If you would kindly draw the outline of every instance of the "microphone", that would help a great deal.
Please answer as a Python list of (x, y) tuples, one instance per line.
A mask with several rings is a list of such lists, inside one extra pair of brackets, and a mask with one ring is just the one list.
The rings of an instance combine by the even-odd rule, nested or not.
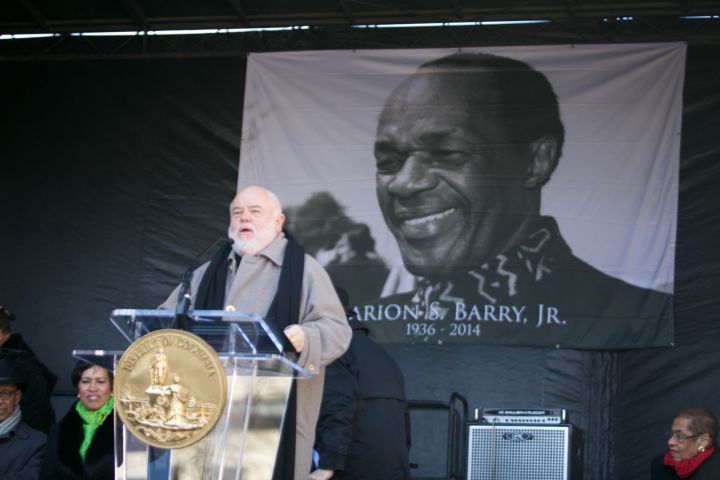
[(188, 315), (192, 303), (191, 296), (191, 281), (193, 277), (193, 269), (189, 268), (184, 274), (178, 294), (177, 303), (173, 324), (183, 330), (190, 331), (192, 330), (192, 318)]
[[(191, 266), (184, 274), (181, 283), (177, 299), (177, 304), (172, 324), (176, 328), (188, 331), (192, 331), (192, 326), (194, 322), (193, 317), (189, 314), (192, 304), (192, 298), (191, 283), (195, 269)], [(193, 263), (200, 263), (199, 259), (205, 255), (206, 253), (220, 244), (229, 245), (234, 241), (226, 237), (220, 237), (194, 258)]]

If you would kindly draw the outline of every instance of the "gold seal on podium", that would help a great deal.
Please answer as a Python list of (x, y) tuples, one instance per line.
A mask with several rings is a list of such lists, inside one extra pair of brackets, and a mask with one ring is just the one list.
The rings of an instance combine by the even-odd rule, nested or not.
[(186, 447), (202, 439), (216, 424), (222, 413), (226, 399), (227, 387), (224, 369), (214, 349), (199, 337), (186, 331), (166, 329), (152, 332), (138, 339), (126, 350), (115, 368), (114, 393), (116, 401), (115, 408), (123, 423), (132, 434), (149, 445), (165, 449)]

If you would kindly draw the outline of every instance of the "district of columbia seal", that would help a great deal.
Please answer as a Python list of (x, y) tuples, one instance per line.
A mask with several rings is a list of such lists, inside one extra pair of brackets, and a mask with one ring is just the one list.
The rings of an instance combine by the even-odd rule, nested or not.
[(114, 392), (116, 400), (115, 408), (124, 425), (137, 438), (147, 444), (164, 449), (181, 448), (192, 444), (204, 438), (213, 428), (223, 412), (227, 391), (225, 371), (214, 349), (198, 336), (182, 330), (165, 329), (152, 332), (136, 340), (123, 354), (115, 369)]

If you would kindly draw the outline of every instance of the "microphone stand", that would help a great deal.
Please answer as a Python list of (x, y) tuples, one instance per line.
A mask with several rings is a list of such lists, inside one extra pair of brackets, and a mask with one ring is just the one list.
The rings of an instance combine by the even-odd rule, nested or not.
[[(177, 304), (172, 323), (172, 328), (176, 328), (187, 331), (192, 332), (192, 327), (195, 322), (189, 313), (192, 306), (192, 298), (191, 283), (193, 276), (195, 270), (191, 266), (184, 274), (181, 283), (177, 299)], [(233, 241), (228, 238), (219, 238), (194, 258), (194, 263), (207, 252), (218, 244), (230, 245)]]
[(191, 332), (192, 328), (193, 320), (189, 313), (192, 304), (191, 293), (191, 282), (193, 275), (193, 269), (189, 268), (185, 273), (182, 280), (180, 289), (178, 293), (177, 304), (172, 324), (176, 328)]

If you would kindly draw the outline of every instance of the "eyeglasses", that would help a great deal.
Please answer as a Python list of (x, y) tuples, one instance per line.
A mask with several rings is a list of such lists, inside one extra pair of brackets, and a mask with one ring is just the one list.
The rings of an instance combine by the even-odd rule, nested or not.
[(674, 437), (677, 441), (682, 442), (684, 442), (689, 439), (692, 438), (699, 436), (703, 434), (687, 435), (686, 435), (681, 432), (677, 432), (667, 431), (666, 433), (665, 431), (665, 436), (668, 440), (672, 437)]
[(0, 399), (2, 400), (6, 400), (12, 397), (19, 389), (16, 389), (12, 390), (4, 390), (0, 391)]

